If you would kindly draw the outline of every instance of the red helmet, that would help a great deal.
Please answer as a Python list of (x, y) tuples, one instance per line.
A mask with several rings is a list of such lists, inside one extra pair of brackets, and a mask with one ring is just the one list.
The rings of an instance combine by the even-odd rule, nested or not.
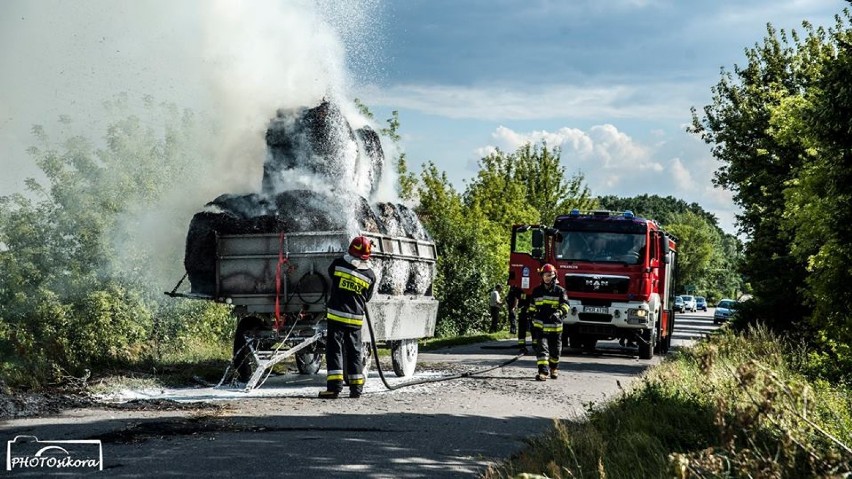
[(348, 249), (349, 255), (362, 260), (369, 260), (371, 253), (372, 243), (370, 239), (364, 236), (358, 236), (353, 238)]
[(553, 265), (548, 263), (542, 266), (539, 271), (542, 275), (546, 273), (551, 273), (556, 274), (557, 270)]

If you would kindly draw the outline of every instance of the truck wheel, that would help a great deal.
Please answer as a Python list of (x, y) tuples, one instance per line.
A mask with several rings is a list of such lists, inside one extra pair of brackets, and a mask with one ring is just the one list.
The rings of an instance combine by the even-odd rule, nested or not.
[[(368, 376), (370, 367), (372, 363), (372, 350), (371, 343), (365, 341), (362, 345), (362, 373), (366, 379)], [(346, 353), (344, 349), (343, 354), (343, 363), (344, 367), (343, 380), (345, 385), (349, 385), (348, 376), (346, 369)]]
[(406, 339), (392, 342), (392, 363), (393, 369), (397, 377), (409, 377), (414, 374), (416, 367), (419, 346), (416, 339)]
[(252, 342), (257, 342), (250, 338), (256, 335), (263, 326), (263, 322), (257, 317), (250, 316), (241, 319), (238, 324), (235, 333), (233, 345), (233, 353), (232, 364), (239, 381), (245, 383), (250, 379), (255, 366), (252, 359), (249, 349), (248, 344)]
[(313, 350), (308, 352), (300, 352), (296, 354), (296, 365), (300, 374), (309, 375), (316, 374), (320, 369), (322, 361), (322, 355)]
[(583, 345), (582, 337), (579, 335), (571, 335), (567, 338), (569, 339), (568, 344), (571, 349), (582, 349)]
[(646, 341), (639, 343), (639, 355), (640, 359), (650, 359), (653, 357), (656, 344), (657, 335), (655, 334), (655, 330), (644, 330), (642, 334), (642, 338)]

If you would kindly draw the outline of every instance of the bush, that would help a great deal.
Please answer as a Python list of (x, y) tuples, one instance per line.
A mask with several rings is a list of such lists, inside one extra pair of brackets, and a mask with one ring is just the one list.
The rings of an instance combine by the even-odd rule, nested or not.
[(710, 340), (678, 353), (650, 370), (634, 388), (613, 402), (589, 409), (588, 420), (580, 422), (557, 422), (555, 429), (546, 435), (532, 440), (529, 447), (502, 465), (489, 470), (484, 477), (512, 477), (521, 472), (542, 473), (554, 478), (567, 477), (822, 477), (840, 475), (852, 470), (852, 401), (849, 391), (822, 380), (810, 381), (794, 368), (804, 360), (805, 350), (791, 346), (762, 327), (755, 327), (740, 335), (726, 331)]

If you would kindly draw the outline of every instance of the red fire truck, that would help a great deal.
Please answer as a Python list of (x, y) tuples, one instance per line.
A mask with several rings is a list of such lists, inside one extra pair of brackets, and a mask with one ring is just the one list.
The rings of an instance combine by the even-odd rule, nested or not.
[(553, 227), (526, 225), (515, 225), (512, 230), (508, 285), (529, 294), (541, 281), (538, 271), (543, 264), (550, 263), (557, 267), (559, 281), (567, 291), (571, 310), (564, 320), (563, 342), (573, 348), (593, 350), (599, 340), (618, 339), (638, 344), (640, 359), (650, 359), (656, 353), (666, 353), (670, 347), (674, 323), (676, 245), (675, 238), (663, 231), (655, 221), (637, 217), (631, 212), (617, 213), (606, 211), (582, 212), (573, 209), (569, 214), (558, 216)]

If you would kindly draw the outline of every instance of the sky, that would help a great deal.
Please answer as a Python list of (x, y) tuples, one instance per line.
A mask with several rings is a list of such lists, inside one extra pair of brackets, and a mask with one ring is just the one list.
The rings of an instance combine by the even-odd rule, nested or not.
[[(668, 195), (698, 204), (716, 216), (725, 232), (736, 233), (732, 195), (712, 185), (713, 172), (721, 165), (710, 155), (710, 147), (686, 132), (693, 106), (699, 109), (711, 101), (711, 87), (719, 81), (721, 68), (745, 63), (744, 49), (762, 40), (768, 21), (778, 28), (800, 28), (803, 20), (828, 27), (847, 2), (840, 0), (678, 0), (356, 0), (212, 1), (3, 0), (0, 13), (0, 195), (24, 190), (24, 178), (39, 175), (25, 149), (33, 144), (30, 130), (33, 124), (55, 125), (59, 115), (71, 115), (81, 132), (100, 131), (102, 102), (123, 91), (133, 99), (148, 95), (208, 114), (223, 126), (210, 141), (210, 171), (225, 171), (233, 189), (252, 190), (264, 157), (263, 131), (277, 108), (314, 104), (328, 93), (363, 100), (381, 120), (395, 110), (400, 114), (403, 151), (416, 172), (423, 163), (433, 161), (461, 191), (477, 171), (477, 160), (497, 148), (510, 152), (525, 143), (542, 141), (562, 149), (562, 163), (569, 174), (582, 174), (593, 195)], [(211, 180), (195, 202), (211, 199), (220, 185)], [(252, 172), (240, 179), (239, 170)]]

